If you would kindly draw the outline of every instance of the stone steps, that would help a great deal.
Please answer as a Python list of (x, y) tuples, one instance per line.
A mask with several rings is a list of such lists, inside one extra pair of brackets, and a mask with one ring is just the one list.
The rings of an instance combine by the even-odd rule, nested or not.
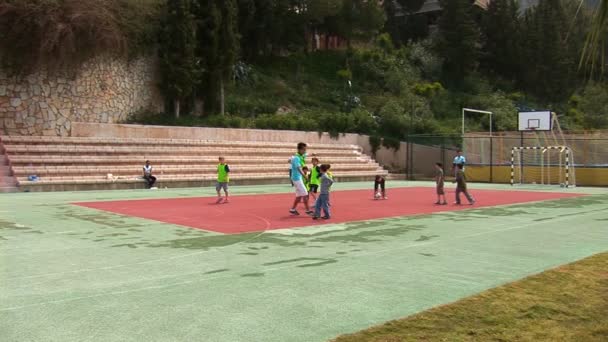
[[(9, 168), (0, 172), (17, 176), (16, 183), (22, 191), (34, 191), (142, 188), (146, 185), (141, 177), (144, 161), (150, 160), (159, 183), (169, 187), (194, 186), (215, 182), (218, 156), (224, 156), (231, 167), (231, 182), (238, 184), (262, 184), (272, 180), (279, 183), (288, 182), (288, 161), (294, 154), (295, 143), (190, 140), (168, 139), (67, 138), (61, 137), (33, 137), (7, 136), (0, 139), (7, 152)], [(309, 156), (316, 155), (322, 162), (331, 164), (335, 178), (343, 181), (372, 179), (377, 174), (388, 175), (385, 171), (356, 145), (320, 144), (309, 146)], [(31, 182), (29, 176), (38, 176)]]

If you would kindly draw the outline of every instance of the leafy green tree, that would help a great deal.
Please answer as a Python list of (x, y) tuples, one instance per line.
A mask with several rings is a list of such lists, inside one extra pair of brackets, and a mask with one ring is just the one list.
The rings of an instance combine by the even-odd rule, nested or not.
[(473, 17), (472, 10), (473, 8), (469, 0), (443, 0), (441, 3), (443, 8), (443, 12), (439, 22), (439, 35), (438, 48), (440, 55), (444, 58), (443, 69), (448, 80), (458, 83), (462, 80), (467, 73), (473, 71), (477, 64), (479, 55), (478, 44), (480, 39), (478, 29)]
[(606, 84), (598, 83), (589, 83), (584, 89), (580, 97), (579, 102), (576, 107), (583, 115), (582, 120), (583, 127), (586, 129), (596, 129), (606, 127), (608, 127), (608, 87)]
[(353, 39), (368, 39), (376, 35), (384, 25), (385, 19), (384, 13), (380, 4), (374, 1), (356, 0), (343, 0), (342, 7), (339, 13), (336, 17), (336, 33), (347, 40), (349, 48)]
[(179, 118), (181, 109), (181, 103), (191, 95), (197, 83), (198, 71), (196, 55), (196, 30), (195, 18), (192, 12), (192, 8), (190, 0), (168, 0), (164, 20), (160, 34), (160, 42), (159, 51), (160, 67), (162, 78), (161, 86), (169, 100), (173, 105), (173, 111), (176, 118)]

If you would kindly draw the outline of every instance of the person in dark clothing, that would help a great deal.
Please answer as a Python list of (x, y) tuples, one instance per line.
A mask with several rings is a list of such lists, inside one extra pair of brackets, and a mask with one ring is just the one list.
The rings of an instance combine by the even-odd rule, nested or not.
[(457, 184), (456, 189), (456, 198), (455, 205), (461, 205), (460, 195), (461, 193), (465, 195), (470, 205), (473, 205), (475, 202), (474, 198), (470, 195), (467, 189), (466, 178), (463, 170), (464, 164), (457, 164), (457, 170), (455, 183)]
[(436, 183), (436, 187), (437, 201), (435, 204), (440, 205), (447, 205), (444, 188), (444, 182), (445, 178), (443, 168), (443, 164), (441, 163), (435, 163), (436, 173), (435, 179)]
[(380, 199), (380, 198), (384, 199), (388, 199), (386, 192), (385, 186), (385, 182), (386, 182), (384, 177), (380, 175), (375, 176), (374, 185), (374, 198), (376, 199)]

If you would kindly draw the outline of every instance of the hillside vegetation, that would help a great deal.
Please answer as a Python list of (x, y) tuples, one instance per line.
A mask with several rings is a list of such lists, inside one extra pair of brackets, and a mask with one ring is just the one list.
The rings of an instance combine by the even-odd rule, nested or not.
[[(580, 63), (586, 38), (591, 30), (591, 9), (574, 0), (543, 0), (523, 13), (516, 0), (494, 0), (486, 10), (471, 5), (469, 0), (442, 1), (443, 10), (436, 22), (423, 15), (413, 15), (422, 7), (423, 0), (370, 1), (358, 0), (236, 0), (216, 1), (194, 0), (6, 0), (0, 4), (0, 34), (7, 39), (0, 40), (0, 63), (4, 68), (20, 72), (43, 67), (75, 70), (80, 63), (96, 55), (109, 53), (126, 58), (155, 52), (159, 56), (162, 78), (159, 86), (166, 98), (166, 113), (136, 113), (129, 122), (147, 123), (328, 131), (332, 133), (353, 132), (369, 134), (376, 145), (398, 146), (397, 142), (413, 134), (454, 134), (459, 132), (461, 107), (470, 107), (493, 111), (495, 116), (493, 131), (516, 129), (517, 109), (549, 109), (559, 113), (562, 126), (573, 131), (608, 128), (608, 87), (599, 68), (593, 64)], [(319, 51), (312, 43), (316, 34), (322, 41), (337, 36), (345, 43), (335, 51)], [(487, 130), (487, 119), (472, 116), (467, 123), (468, 130)], [(606, 46), (591, 52), (594, 61), (601, 57)]]

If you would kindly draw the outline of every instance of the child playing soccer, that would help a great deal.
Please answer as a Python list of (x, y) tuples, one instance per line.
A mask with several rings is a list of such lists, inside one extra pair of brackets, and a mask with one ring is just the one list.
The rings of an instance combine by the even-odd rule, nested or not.
[(321, 176), (320, 171), (319, 160), (317, 157), (313, 157), (312, 160), (312, 169), (310, 170), (309, 181), (309, 195), (316, 201), (318, 189), (320, 184), (320, 178)]
[[(216, 189), (218, 197), (216, 203), (219, 204), (223, 202), (228, 203), (229, 201), (228, 196), (229, 198), (228, 189), (229, 177), (230, 169), (228, 165), (225, 161), (225, 157), (219, 157), (219, 162), (217, 166), (217, 180)], [(225, 199), (221, 198), (221, 190), (224, 189)]]
[(315, 212), (313, 218), (315, 220), (319, 220), (322, 210), (324, 214), (323, 219), (327, 220), (331, 218), (329, 206), (329, 199), (330, 189), (333, 183), (332, 178), (328, 176), (327, 172), (332, 167), (328, 164), (324, 164), (320, 166), (320, 193), (315, 204)]
[(441, 163), (437, 163), (435, 164), (436, 174), (435, 178), (436, 184), (437, 202), (434, 203), (437, 205), (447, 205), (444, 188), (444, 182), (445, 178), (444, 177), (443, 164)]
[(467, 199), (470, 205), (473, 205), (475, 202), (474, 198), (469, 194), (467, 190), (466, 179), (463, 169), (464, 165), (462, 164), (457, 164), (457, 170), (455, 183), (457, 183), (456, 192), (456, 200), (455, 205), (461, 205), (460, 194), (463, 193)]
[(306, 166), (305, 165), (302, 169), (303, 173), (304, 172), (303, 180), (306, 188), (310, 195), (310, 185), (311, 187), (310, 181), (310, 177), (309, 168)]
[(300, 215), (296, 208), (301, 201), (303, 203), (306, 210), (306, 214), (311, 215), (313, 214), (308, 204), (308, 191), (304, 183), (305, 175), (303, 169), (305, 166), (305, 162), (307, 146), (305, 143), (298, 143), (297, 148), (297, 153), (291, 158), (291, 179), (294, 184), (296, 198), (289, 212), (293, 215)]
[[(374, 198), (377, 199), (382, 198), (386, 200), (388, 198), (386, 194), (385, 183), (385, 179), (382, 175), (378, 175), (375, 177), (374, 186)], [(377, 196), (380, 192), (381, 196)], [(378, 191), (381, 190), (381, 192)]]

